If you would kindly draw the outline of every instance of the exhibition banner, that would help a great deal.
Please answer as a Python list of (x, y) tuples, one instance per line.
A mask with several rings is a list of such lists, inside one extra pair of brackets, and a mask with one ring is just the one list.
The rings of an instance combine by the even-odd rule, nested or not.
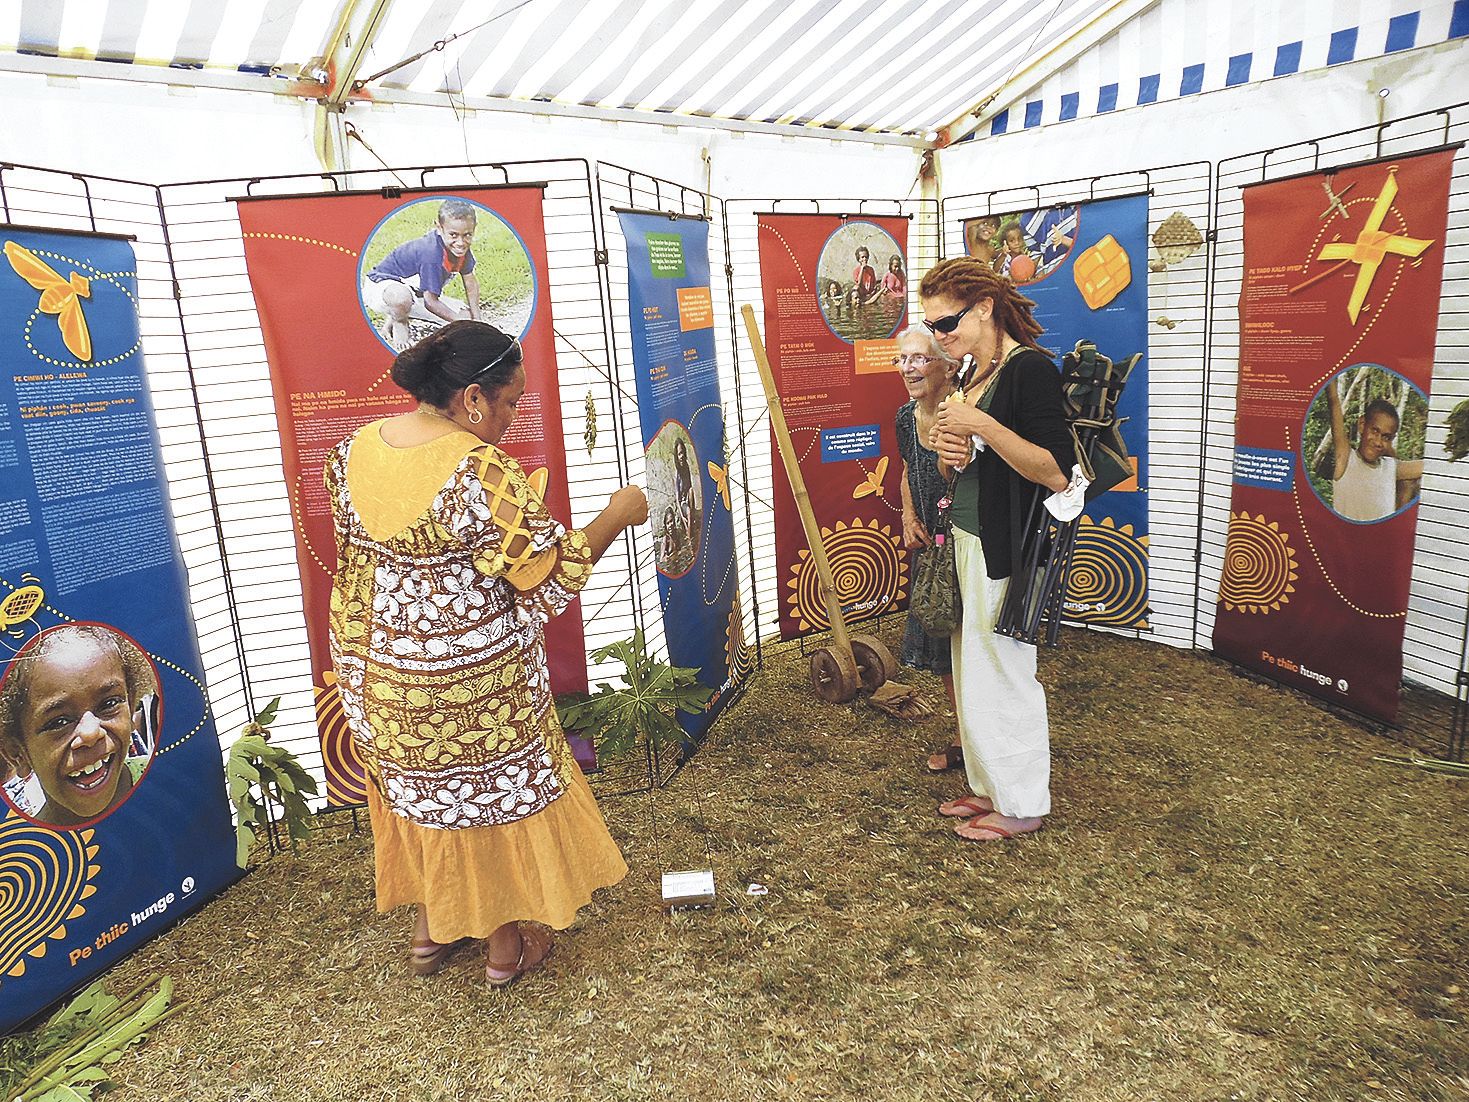
[[(1045, 328), (1040, 341), (1057, 362), (1081, 340), (1093, 341), (1099, 353), (1117, 364), (1147, 350), (1148, 196), (1135, 195), (1079, 204), (981, 216), (964, 222), (966, 250), (1008, 276), (1035, 305), (1034, 317)], [(1146, 354), (1132, 370), (1117, 409), (1133, 475), (1089, 502), (1081, 518), (1066, 592), (1065, 608), (1067, 620), (1118, 628), (1146, 628), (1148, 610), (1148, 363)]]
[(1231, 508), (1213, 639), (1219, 655), (1294, 688), (1389, 723), (1396, 717), (1443, 265), (1452, 151), (1439, 151), (1255, 185), (1244, 190), (1244, 273), (1239, 305), (1241, 339)]
[[(906, 218), (771, 213), (759, 216), (758, 231), (766, 346), (782, 407), (831, 567), (844, 619), (857, 622), (906, 605), (910, 556), (902, 547), (901, 462), (896, 441), (895, 414), (909, 398), (894, 363), (897, 336), (907, 321)], [(785, 471), (778, 462), (773, 474), (780, 631), (785, 639), (829, 628), (821, 586)]]
[(699, 670), (699, 681), (716, 691), (705, 713), (678, 716), (689, 735), (700, 736), (713, 721), (732, 688), (751, 669), (741, 623), (724, 417), (717, 367), (708, 255), (708, 224), (705, 220), (620, 210), (619, 218), (627, 249), (629, 313), (638, 405), (645, 451), (646, 483), (661, 606), (670, 663)]
[(209, 709), (181, 554), (176, 541), (160, 447), (140, 349), (134, 255), (126, 239), (0, 225), (0, 340), (5, 368), (0, 373), (0, 783), (0, 1031), (7, 1031), (114, 964), (240, 877), (217, 736)]
[[(528, 384), (513, 424), (499, 446), (522, 464), (555, 516), (569, 524), (570, 513), (540, 186), (504, 186), (441, 191), (413, 190), (239, 199), (238, 206), (246, 259), (268, 355), (301, 573), (329, 805), (341, 806), (365, 800), (365, 777), (350, 736), (333, 674), (327, 635), (327, 612), (335, 563), (331, 513), (321, 473), (329, 450), (364, 424), (413, 409), (415, 401), (390, 381), (395, 353), (453, 318), (474, 316), (521, 338)], [(585, 691), (586, 662), (579, 601), (546, 627), (554, 691)]]

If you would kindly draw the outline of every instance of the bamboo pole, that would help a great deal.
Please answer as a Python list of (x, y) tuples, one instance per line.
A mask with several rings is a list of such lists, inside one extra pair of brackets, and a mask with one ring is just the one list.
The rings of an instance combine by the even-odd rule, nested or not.
[(818, 577), (839, 661), (844, 660), (856, 671), (856, 663), (828, 558), (788, 429), (763, 341), (757, 326), (752, 305), (744, 304), (741, 310), (764, 390), (777, 442), (792, 490)]

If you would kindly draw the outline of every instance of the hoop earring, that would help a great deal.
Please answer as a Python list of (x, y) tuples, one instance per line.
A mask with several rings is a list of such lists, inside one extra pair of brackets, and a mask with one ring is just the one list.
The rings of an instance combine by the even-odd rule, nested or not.
[(468, 421), (472, 424), (477, 425), (483, 421), (484, 417), (483, 413), (479, 410), (475, 408), (471, 408), (468, 412)]

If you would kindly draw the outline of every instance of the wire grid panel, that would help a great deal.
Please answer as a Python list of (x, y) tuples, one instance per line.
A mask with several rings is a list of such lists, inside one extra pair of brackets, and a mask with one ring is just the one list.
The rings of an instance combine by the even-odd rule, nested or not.
[[(1148, 271), (1148, 337), (1144, 364), (1148, 373), (1148, 629), (1095, 629), (1140, 638), (1145, 630), (1157, 641), (1184, 648), (1193, 647), (1200, 463), (1203, 442), (1200, 427), (1208, 242), (1193, 255), (1158, 272)], [(943, 230), (946, 255), (965, 255), (963, 223), (971, 218), (1149, 192), (1148, 235), (1175, 211), (1187, 217), (1207, 240), (1211, 171), (1209, 162), (1194, 162), (1131, 172), (943, 198)], [(1133, 258), (1135, 272), (1149, 260)], [(1058, 356), (1068, 349), (1051, 348)], [(1118, 349), (1124, 355), (1136, 350)]]
[[(245, 263), (243, 241), (233, 196), (333, 192), (331, 178), (307, 175), (257, 181), (233, 180), (168, 185), (161, 189), (182, 300), (182, 310), (200, 393), (205, 437), (215, 469), (221, 521), (237, 603), (245, 660), (256, 700), (282, 697), (274, 740), (292, 750), (318, 778), (323, 777), (299, 570), (315, 568), (298, 562), (267, 357)], [(338, 173), (351, 191), (404, 186), (403, 174), (415, 184), (448, 188), (504, 183), (545, 183), (543, 208), (573, 524), (581, 525), (597, 513), (620, 481), (615, 464), (590, 460), (582, 439), (587, 425), (585, 394), (592, 391), (608, 424), (606, 393), (609, 371), (588, 164), (578, 159)], [(614, 544), (581, 596), (589, 649), (621, 636), (632, 619), (629, 572)]]
[[(1469, 161), (1461, 150), (1453, 159), (1438, 330), (1403, 653), (1405, 679), (1453, 695), (1462, 665), (1469, 578), (1463, 546), (1469, 541), (1469, 464), (1449, 462), (1445, 444), (1449, 411), (1469, 398)], [(1205, 397), (1204, 497), (1202, 502), (1198, 645), (1210, 646), (1229, 515), (1239, 348), (1238, 303), (1243, 277), (1243, 187), (1263, 181), (1398, 155), (1405, 156), (1469, 139), (1469, 104), (1218, 162), (1215, 201), (1217, 237), (1212, 285), (1210, 361)]]
[[(629, 298), (627, 252), (616, 211), (630, 209), (706, 218), (709, 223), (709, 262), (715, 317), (714, 340), (727, 442), (735, 557), (742, 622), (747, 640), (757, 638), (756, 600), (749, 541), (750, 500), (744, 489), (748, 476), (737, 434), (745, 410), (734, 362), (721, 203), (693, 189), (615, 165), (598, 164), (598, 184), (600, 212), (608, 254), (609, 319), (619, 391), (625, 412), (619, 428), (632, 479), (641, 484), (645, 474), (643, 438), (637, 398)], [(667, 646), (662, 617), (651, 533), (637, 533), (640, 608), (648, 647), (666, 658)]]
[(145, 371), (161, 444), (164, 480), (186, 573), (191, 614), (199, 642), (209, 702), (222, 746), (227, 746), (235, 730), (251, 717), (252, 703), (244, 671), (199, 418), (169, 260), (169, 251), (157, 190), (151, 185), (50, 170), (6, 165), (0, 171), (4, 220), (17, 225), (129, 235), (137, 261), (138, 312)]
[(754, 566), (753, 587), (760, 614), (756, 624), (759, 639), (779, 639), (779, 576), (775, 537), (773, 464), (780, 461), (772, 443), (763, 387), (739, 309), (746, 304), (753, 305), (763, 333), (763, 296), (759, 257), (758, 222), (760, 214), (815, 214), (853, 217), (897, 216), (910, 219), (907, 252), (909, 324), (918, 317), (916, 286), (940, 256), (939, 203), (931, 199), (784, 199), (731, 200), (724, 204), (732, 314), (734, 368), (738, 389), (746, 397), (739, 424), (738, 442), (731, 438), (730, 447), (743, 450), (743, 488), (751, 504), (747, 530)]

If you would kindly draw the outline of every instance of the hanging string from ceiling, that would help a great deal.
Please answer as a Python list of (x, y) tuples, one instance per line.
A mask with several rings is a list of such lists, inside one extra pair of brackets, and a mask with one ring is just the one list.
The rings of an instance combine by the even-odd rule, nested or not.
[(473, 33), (498, 20), (506, 18), (531, 4), (535, 0), (524, 0), (508, 10), (492, 16), (474, 26), (447, 36), (434, 42), (432, 46), (377, 72), (354, 81), (351, 89), (355, 92), (360, 91), (370, 83), (418, 61), (434, 52), (440, 52), (457, 39)]
[(1064, 0), (1058, 0), (1051, 12), (1037, 29), (1026, 49), (1017, 55), (1005, 77), (987, 97), (972, 109), (971, 115), (976, 118), (982, 115), (1006, 88), (1022, 61), (1029, 61), (1039, 39), (1055, 18)]

